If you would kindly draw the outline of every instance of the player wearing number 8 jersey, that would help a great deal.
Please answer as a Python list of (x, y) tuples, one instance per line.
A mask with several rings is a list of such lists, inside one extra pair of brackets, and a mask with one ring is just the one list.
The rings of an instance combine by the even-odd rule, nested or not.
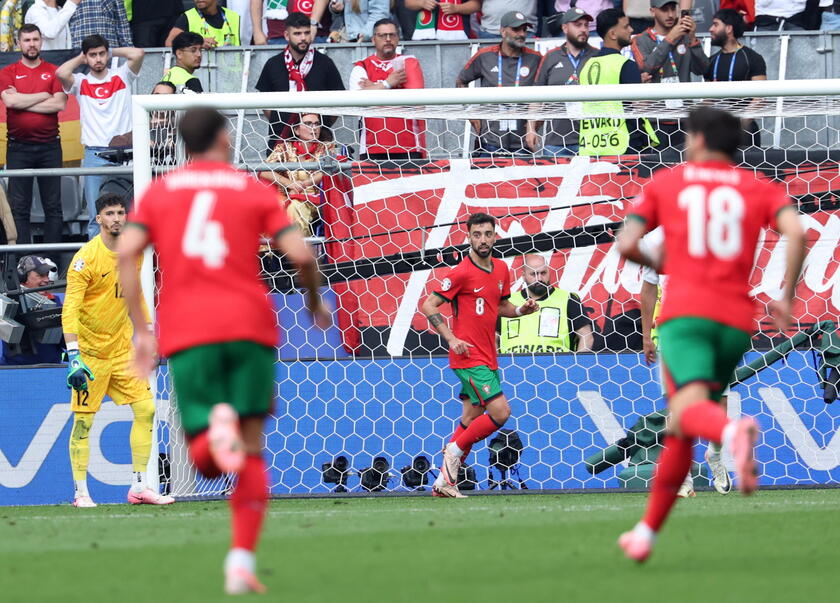
[[(742, 136), (739, 119), (725, 112), (706, 107), (692, 111), (687, 121), (686, 155), (689, 161), (671, 170), (659, 172), (652, 178), (633, 207), (619, 241), (619, 251), (627, 258), (668, 275), (658, 327), (662, 367), (670, 414), (669, 431), (658, 460), (647, 511), (635, 528), (621, 536), (619, 544), (629, 558), (642, 562), (650, 555), (655, 536), (668, 516), (691, 463), (693, 441), (700, 438), (721, 444), (732, 452), (739, 489), (749, 495), (757, 486), (753, 449), (758, 437), (758, 425), (751, 417), (731, 421), (717, 403), (735, 367), (749, 347), (754, 318), (754, 301), (749, 297), (751, 271), (762, 228), (774, 228), (787, 238), (785, 285), (782, 299), (770, 305), (774, 321), (782, 332), (789, 326), (791, 304), (804, 257), (804, 235), (796, 213), (783, 188), (734, 165), (733, 161)], [(642, 235), (661, 224), (665, 233), (662, 254), (643, 254), (638, 245)]]
[[(277, 324), (266, 287), (259, 277), (258, 250), (263, 233), (271, 236), (283, 254), (300, 268), (299, 279), (308, 292), (308, 307), (321, 327), (329, 319), (317, 293), (317, 269), (313, 255), (269, 188), (229, 164), (230, 144), (225, 118), (213, 109), (189, 109), (180, 120), (179, 133), (193, 162), (153, 183), (142, 197), (120, 244), (120, 266), (131, 266), (149, 243), (157, 250), (161, 283), (158, 310), (160, 350), (169, 360), (182, 424), (189, 440), (189, 452), (197, 468), (208, 478), (234, 472), (239, 477), (231, 498), (233, 521), (232, 545), (225, 562), (225, 589), (230, 595), (266, 590), (256, 579), (254, 553), (266, 507), (268, 490), (262, 453), (264, 419), (273, 406), (275, 349), (278, 342)], [(124, 293), (133, 323), (142, 320), (138, 274), (121, 272)], [(156, 344), (153, 334), (144, 331), (135, 342), (138, 369), (144, 372), (151, 370)]]
[[(470, 245), (469, 255), (443, 279), (439, 288), (423, 302), (422, 309), (430, 323), (447, 342), (449, 349), (450, 366), (461, 381), (460, 398), (463, 404), (461, 420), (444, 452), (444, 461), (432, 491), (434, 496), (463, 498), (457, 487), (458, 470), (474, 444), (484, 439), (503, 426), (510, 414), (509, 404), (501, 389), (498, 373), (496, 330), (498, 317), (510, 318), (530, 314), (538, 309), (536, 301), (530, 298), (519, 308), (510, 303), (510, 276), (508, 267), (504, 262), (490, 256), (496, 239), (495, 219), (488, 214), (477, 213), (470, 216), (467, 222)], [(447, 326), (438, 309), (442, 304), (449, 302), (453, 307), (454, 320), (452, 330)]]

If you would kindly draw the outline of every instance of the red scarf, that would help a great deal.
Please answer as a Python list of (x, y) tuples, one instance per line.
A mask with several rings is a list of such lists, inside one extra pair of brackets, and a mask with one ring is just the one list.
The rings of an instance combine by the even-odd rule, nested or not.
[(289, 77), (289, 91), (307, 91), (305, 79), (312, 67), (314, 60), (314, 49), (310, 47), (300, 62), (296, 64), (290, 51), (287, 46), (284, 55), (285, 62)]

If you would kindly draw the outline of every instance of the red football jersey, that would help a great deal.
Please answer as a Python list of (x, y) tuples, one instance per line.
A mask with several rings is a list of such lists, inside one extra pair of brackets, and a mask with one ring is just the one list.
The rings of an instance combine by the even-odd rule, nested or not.
[(161, 354), (168, 356), (187, 348), (206, 344), (240, 340), (249, 340), (269, 346), (278, 345), (278, 327), (266, 286), (259, 277), (260, 266), (258, 256), (261, 235), (273, 236), (291, 225), (272, 190), (249, 175), (224, 163), (198, 162), (190, 164), (155, 181), (144, 194), (129, 221), (146, 229), (157, 254), (161, 281), (157, 314)]
[(759, 238), (764, 227), (775, 228), (775, 218), (779, 211), (790, 203), (784, 188), (748, 171), (724, 162), (684, 163), (671, 170), (660, 171), (648, 182), (630, 213), (644, 219), (650, 231), (661, 224), (664, 230), (663, 273), (669, 276), (665, 287), (659, 323), (681, 316), (703, 317), (750, 332), (754, 330), (754, 301), (749, 295), (749, 282)]
[[(29, 68), (20, 61), (9, 65), (0, 71), (0, 91), (13, 87), (21, 94), (33, 94), (43, 92), (54, 94), (63, 91), (61, 82), (55, 76), (56, 66), (41, 59), (40, 64), (34, 68)], [(7, 124), (9, 136), (26, 142), (37, 143), (53, 142), (59, 137), (59, 125), (58, 112), (52, 113), (43, 113), (22, 109), (7, 109)]]
[(434, 293), (451, 303), (453, 307), (453, 321), (452, 330), (455, 336), (472, 345), (469, 356), (455, 354), (450, 350), (450, 368), (467, 368), (484, 365), (495, 371), (498, 367), (496, 337), (499, 301), (509, 298), (511, 285), (509, 269), (503, 261), (493, 258), (492, 263), (493, 269), (489, 272), (475, 264), (471, 257), (467, 256), (464, 260), (449, 272)]

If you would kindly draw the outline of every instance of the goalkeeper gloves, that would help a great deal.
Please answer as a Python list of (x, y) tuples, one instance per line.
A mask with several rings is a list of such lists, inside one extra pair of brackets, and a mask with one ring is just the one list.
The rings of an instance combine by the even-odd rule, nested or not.
[(67, 352), (68, 365), (67, 386), (77, 391), (87, 391), (88, 388), (87, 379), (94, 380), (94, 375), (82, 358), (78, 349), (69, 349)]

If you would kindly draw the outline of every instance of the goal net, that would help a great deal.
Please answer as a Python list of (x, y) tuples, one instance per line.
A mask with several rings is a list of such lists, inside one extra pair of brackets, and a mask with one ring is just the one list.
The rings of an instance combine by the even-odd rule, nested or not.
[[(786, 334), (773, 330), (766, 304), (781, 294), (785, 243), (773, 232), (764, 232), (751, 281), (757, 301), (753, 347), (733, 380), (728, 413), (756, 415), (764, 428), (758, 454), (763, 485), (828, 483), (840, 479), (840, 404), (831, 404), (840, 356), (836, 323), (840, 305), (840, 102), (840, 83), (819, 81), (344, 92), (134, 97), (135, 188), (185, 160), (173, 131), (180, 110), (197, 105), (218, 107), (229, 119), (236, 162), (276, 188), (279, 201), (306, 233), (319, 255), (327, 299), (335, 309), (335, 325), (325, 332), (312, 327), (294, 276), (268, 247), (260, 257), (283, 338), (277, 349), (275, 413), (266, 421), (266, 453), (272, 494), (416, 490), (432, 482), (441, 449), (460, 416), (455, 377), (448, 369), (446, 350), (417, 307), (465, 253), (467, 215), (484, 210), (499, 219), (497, 253), (509, 266), (515, 292), (523, 287), (523, 263), (548, 265), (550, 285), (564, 296), (560, 309), (541, 310), (538, 334), (556, 336), (558, 348), (547, 350), (535, 343), (512, 345), (520, 325), (500, 323), (500, 367), (504, 390), (513, 408), (507, 434), (477, 446), (468, 460), (462, 488), (590, 489), (647, 486), (661, 437), (664, 404), (656, 366), (648, 366), (641, 355), (640, 268), (619, 259), (613, 238), (633, 198), (655, 170), (680, 162), (684, 118), (693, 106), (727, 108), (741, 117), (748, 133), (740, 164), (786, 185), (808, 234), (808, 258), (794, 308), (796, 323)], [(177, 419), (171, 383), (164, 365), (158, 379), (160, 447), (170, 466), (164, 486), (178, 496), (224, 495), (231, 480), (202, 480), (191, 468)], [(631, 145), (616, 156), (609, 134), (598, 140), (599, 127), (624, 121)], [(694, 471), (697, 486), (709, 484), (699, 446)], [(146, 293), (154, 301), (155, 274), (147, 270)], [(578, 146), (587, 127), (595, 131), (582, 155)]]

